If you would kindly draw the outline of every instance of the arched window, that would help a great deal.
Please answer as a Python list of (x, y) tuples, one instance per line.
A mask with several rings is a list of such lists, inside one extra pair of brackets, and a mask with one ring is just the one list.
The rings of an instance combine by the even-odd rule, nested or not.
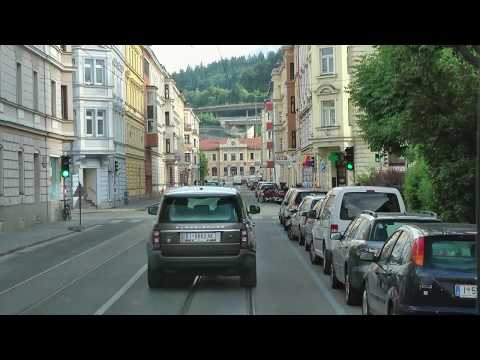
[(216, 167), (212, 167), (212, 176), (218, 176), (217, 172), (217, 168)]

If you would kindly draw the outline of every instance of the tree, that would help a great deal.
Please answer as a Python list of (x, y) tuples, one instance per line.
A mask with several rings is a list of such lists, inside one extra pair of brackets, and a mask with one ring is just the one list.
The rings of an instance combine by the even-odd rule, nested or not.
[(199, 166), (200, 176), (200, 181), (203, 182), (205, 178), (208, 174), (208, 161), (207, 157), (203, 151), (200, 151), (199, 154), (200, 162)]
[(475, 131), (476, 117), (476, 99), (480, 81), (477, 68), (460, 55), (458, 50), (445, 46), (409, 45), (407, 46), (379, 46), (373, 54), (367, 56), (356, 66), (352, 83), (349, 89), (353, 101), (359, 108), (358, 124), (365, 139), (373, 151), (385, 150), (401, 155), (405, 154), (409, 147), (415, 146), (423, 159), (431, 177), (433, 197), (432, 206), (445, 220), (475, 222), (475, 167), (476, 145)]

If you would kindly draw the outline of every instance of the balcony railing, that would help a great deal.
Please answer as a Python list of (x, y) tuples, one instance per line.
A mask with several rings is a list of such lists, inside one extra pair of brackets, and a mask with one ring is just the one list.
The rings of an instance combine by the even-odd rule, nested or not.
[(148, 133), (146, 134), (145, 135), (145, 147), (158, 147), (158, 133)]

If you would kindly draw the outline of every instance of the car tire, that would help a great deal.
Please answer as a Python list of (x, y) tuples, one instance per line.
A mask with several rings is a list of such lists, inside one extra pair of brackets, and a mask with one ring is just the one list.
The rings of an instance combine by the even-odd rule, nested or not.
[(289, 226), (291, 227), (288, 227), (287, 233), (288, 237), (291, 241), (295, 241), (295, 237), (293, 233), (293, 226)]
[(313, 242), (310, 246), (309, 251), (309, 255), (311, 263), (316, 265), (320, 264), (320, 257), (317, 256), (314, 249)]
[(360, 305), (362, 301), (362, 292), (352, 287), (351, 285), (349, 272), (347, 267), (345, 278), (345, 295), (346, 303), (349, 305)]
[(305, 251), (309, 252), (311, 247), (311, 243), (309, 243), (305, 238)]
[(300, 246), (304, 246), (305, 244), (305, 239), (302, 235), (301, 229), (299, 226), (299, 232), (298, 241)]
[(331, 288), (336, 289), (337, 289), (341, 288), (341, 284), (336, 275), (336, 273), (334, 267), (333, 262), (334, 261), (330, 262), (330, 282)]
[(257, 283), (256, 261), (254, 257), (252, 262), (249, 261), (249, 263), (241, 273), (240, 276), (240, 285), (243, 287), (255, 287)]
[(362, 315), (371, 315), (368, 302), (368, 294), (366, 286), (365, 285), (363, 290), (362, 297)]
[(329, 254), (325, 248), (325, 243), (323, 246), (323, 273), (326, 275), (330, 275), (331, 267), (331, 260), (329, 256)]
[(149, 267), (148, 266), (147, 274), (148, 272), (147, 277), (148, 287), (151, 288), (157, 288), (164, 287), (165, 285), (165, 275), (161, 272), (157, 270), (154, 270)]

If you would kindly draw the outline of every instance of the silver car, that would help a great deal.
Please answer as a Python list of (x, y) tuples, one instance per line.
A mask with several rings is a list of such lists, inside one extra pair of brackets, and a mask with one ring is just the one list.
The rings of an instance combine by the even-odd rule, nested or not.
[(305, 241), (305, 225), (307, 224), (308, 216), (309, 212), (320, 202), (325, 198), (325, 195), (309, 195), (304, 198), (300, 204), (298, 208), (293, 215), (291, 221), (291, 226), (289, 227), (288, 234), (290, 240), (299, 241), (299, 245), (304, 245)]

